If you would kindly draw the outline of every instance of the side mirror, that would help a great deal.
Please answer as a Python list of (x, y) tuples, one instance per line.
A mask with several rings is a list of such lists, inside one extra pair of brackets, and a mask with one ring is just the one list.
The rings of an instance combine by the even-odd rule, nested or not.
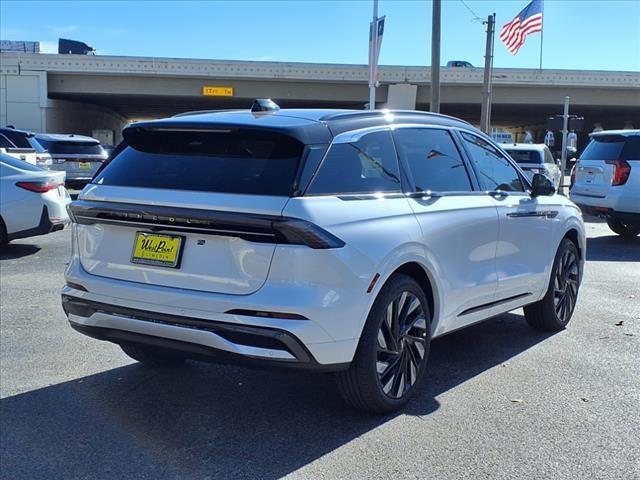
[(537, 172), (532, 178), (532, 188), (531, 195), (532, 197), (543, 196), (549, 196), (553, 195), (556, 191), (552, 181), (546, 176)]

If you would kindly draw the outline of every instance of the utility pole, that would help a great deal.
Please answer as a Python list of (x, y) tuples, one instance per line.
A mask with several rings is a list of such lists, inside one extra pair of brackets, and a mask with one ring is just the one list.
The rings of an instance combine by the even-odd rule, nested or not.
[(430, 100), (430, 110), (436, 113), (440, 113), (440, 49), (441, 27), (441, 0), (433, 0), (432, 17), (432, 33), (431, 56), (431, 87), (430, 91), (431, 95)]
[(570, 97), (565, 95), (564, 99), (563, 122), (562, 136), (561, 167), (560, 193), (564, 195), (565, 180), (564, 182), (567, 156), (566, 146), (567, 147), (568, 124), (569, 118), (569, 105)]
[(377, 27), (378, 5), (378, 0), (373, 0), (373, 19), (370, 34), (371, 38), (370, 40), (371, 44), (370, 49), (370, 66), (371, 74), (374, 78), (370, 79), (369, 94), (369, 110), (375, 110), (376, 86), (375, 87), (376, 79), (375, 77), (377, 69), (377, 55), (378, 47), (377, 43), (378, 37)]
[(483, 95), (481, 109), (481, 126), (480, 128), (484, 133), (489, 134), (491, 122), (492, 88), (492, 71), (493, 61), (494, 41), (495, 19), (495, 13), (488, 16), (486, 23), (487, 28), (484, 74), (484, 78)]

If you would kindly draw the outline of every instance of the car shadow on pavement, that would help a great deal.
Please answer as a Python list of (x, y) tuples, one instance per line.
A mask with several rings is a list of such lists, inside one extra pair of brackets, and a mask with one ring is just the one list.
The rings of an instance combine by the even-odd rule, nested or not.
[(505, 362), (549, 337), (528, 327), (521, 315), (509, 314), (435, 340), (432, 347), (428, 380), (403, 412), (382, 416), (358, 412), (344, 405), (336, 392), (331, 375), (251, 370), (238, 367), (194, 363), (183, 369), (156, 370), (135, 364), (21, 394), (1, 400), (0, 435), (2, 447), (0, 466), (5, 478), (119, 478), (249, 478), (276, 479), (294, 471), (400, 415), (429, 415), (439, 408), (438, 396), (483, 372)]
[(17, 259), (38, 253), (42, 249), (39, 246), (30, 244), (8, 244), (0, 247), (0, 260), (8, 260)]
[(587, 238), (587, 261), (601, 261), (612, 262), (616, 261), (625, 262), (640, 262), (640, 237), (630, 238), (624, 238), (618, 235), (612, 234), (613, 235)]

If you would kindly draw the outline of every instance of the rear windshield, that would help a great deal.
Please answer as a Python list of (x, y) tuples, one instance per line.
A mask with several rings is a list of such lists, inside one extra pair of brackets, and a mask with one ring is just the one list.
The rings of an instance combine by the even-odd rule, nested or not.
[(512, 150), (506, 149), (506, 152), (519, 164), (539, 164), (543, 163), (543, 157), (540, 151), (532, 150)]
[(592, 137), (591, 142), (589, 143), (580, 157), (581, 160), (640, 160), (640, 136), (631, 136), (627, 137), (620, 135), (603, 135)]
[(15, 146), (17, 148), (34, 148), (30, 144), (28, 140), (28, 136), (33, 136), (33, 134), (29, 134), (25, 132), (21, 131), (17, 131), (10, 129), (3, 129), (2, 132)]
[(212, 132), (194, 131), (147, 131), (130, 140), (135, 146), (128, 146), (110, 161), (92, 182), (103, 185), (259, 195), (288, 196), (292, 195), (294, 182), (304, 145), (292, 138), (282, 134), (253, 130)]
[(99, 142), (65, 141), (53, 141), (37, 138), (37, 140), (50, 154), (74, 154), (97, 155), (104, 155), (104, 150)]

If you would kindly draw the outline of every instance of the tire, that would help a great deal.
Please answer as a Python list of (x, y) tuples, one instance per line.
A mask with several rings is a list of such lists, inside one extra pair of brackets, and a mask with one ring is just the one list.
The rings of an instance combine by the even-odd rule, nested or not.
[(157, 367), (168, 367), (177, 366), (183, 364), (186, 358), (184, 356), (177, 352), (161, 348), (138, 344), (121, 344), (120, 346), (124, 353), (133, 359), (146, 365)]
[(610, 229), (617, 234), (625, 238), (634, 238), (640, 234), (640, 225), (628, 224), (616, 218), (608, 217), (607, 219), (607, 223)]
[(335, 374), (339, 392), (346, 402), (357, 409), (380, 413), (396, 410), (404, 406), (424, 380), (431, 336), (431, 313), (425, 293), (415, 280), (405, 275), (393, 275), (383, 287), (373, 305), (365, 324), (355, 356), (348, 370)]
[(9, 244), (9, 241), (7, 232), (5, 224), (1, 217), (0, 218), (0, 247), (3, 247)]
[(547, 292), (543, 298), (537, 302), (524, 307), (525, 318), (529, 325), (536, 329), (546, 331), (559, 331), (565, 329), (571, 318), (576, 304), (579, 289), (580, 271), (579, 253), (574, 243), (567, 239), (563, 239), (556, 254), (554, 261)]

